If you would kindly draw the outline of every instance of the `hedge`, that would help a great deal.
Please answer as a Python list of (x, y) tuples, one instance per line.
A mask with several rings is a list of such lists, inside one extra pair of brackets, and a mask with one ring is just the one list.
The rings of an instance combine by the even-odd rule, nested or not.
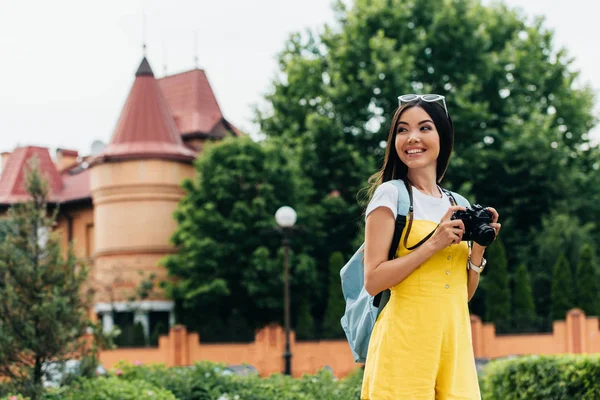
[(243, 400), (249, 399), (256, 400), (350, 400), (359, 398), (363, 371), (359, 369), (344, 379), (338, 381), (331, 372), (324, 369), (313, 375), (306, 374), (300, 378), (292, 378), (288, 376), (277, 374), (262, 378), (257, 375), (245, 376), (238, 376), (231, 373), (225, 365), (208, 362), (201, 362), (189, 367), (181, 367), (167, 368), (161, 365), (146, 366), (142, 365), (121, 364), (117, 366), (120, 379), (127, 380), (143, 380), (152, 384), (169, 390), (180, 400), (238, 399)]
[[(151, 400), (178, 400), (175, 396), (167, 390), (153, 385), (149, 382), (138, 380), (127, 381), (114, 377), (105, 378), (100, 377), (89, 379), (83, 378), (69, 386), (58, 389), (51, 389), (41, 397), (44, 400), (140, 400), (146, 399)], [(14, 396), (19, 400), (24, 399), (20, 396), (12, 395), (5, 397), (0, 400), (12, 400)]]
[(557, 355), (553, 356), (525, 356), (516, 358), (493, 361), (485, 366), (481, 379), (481, 388), (482, 398), (486, 400), (521, 400), (600, 399), (600, 355)]

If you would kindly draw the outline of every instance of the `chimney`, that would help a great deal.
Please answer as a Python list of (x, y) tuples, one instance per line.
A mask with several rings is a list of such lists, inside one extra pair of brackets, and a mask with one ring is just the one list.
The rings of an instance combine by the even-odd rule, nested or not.
[(59, 172), (61, 172), (77, 164), (79, 162), (77, 161), (78, 155), (78, 151), (74, 150), (65, 149), (57, 148), (56, 153), (56, 167)]
[(2, 171), (3, 171), (6, 165), (11, 154), (11, 152), (2, 152), (1, 155), (1, 167)]

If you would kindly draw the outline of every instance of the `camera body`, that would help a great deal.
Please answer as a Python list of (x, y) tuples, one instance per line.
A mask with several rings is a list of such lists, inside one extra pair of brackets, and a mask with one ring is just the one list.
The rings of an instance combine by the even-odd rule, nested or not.
[(493, 218), (493, 214), (485, 208), (478, 204), (475, 204), (465, 210), (461, 210), (455, 211), (451, 217), (451, 220), (462, 220), (464, 224), (465, 230), (461, 241), (473, 241), (482, 246), (487, 246), (493, 242), (495, 238), (495, 230), (488, 224), (492, 223)]

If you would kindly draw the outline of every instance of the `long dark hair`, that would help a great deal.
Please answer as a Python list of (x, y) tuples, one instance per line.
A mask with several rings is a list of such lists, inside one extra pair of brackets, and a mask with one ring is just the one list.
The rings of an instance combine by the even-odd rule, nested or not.
[(434, 124), (439, 135), (440, 143), (440, 151), (437, 161), (436, 176), (436, 180), (438, 184), (442, 181), (448, 166), (454, 143), (454, 133), (452, 119), (446, 112), (443, 106), (437, 102), (427, 102), (420, 100), (404, 104), (395, 111), (390, 128), (383, 165), (381, 170), (370, 177), (366, 188), (368, 192), (368, 198), (371, 198), (376, 188), (384, 182), (396, 179), (407, 179), (408, 167), (402, 162), (397, 153), (395, 144), (398, 127), (398, 123), (404, 111), (413, 107), (421, 107), (431, 117)]

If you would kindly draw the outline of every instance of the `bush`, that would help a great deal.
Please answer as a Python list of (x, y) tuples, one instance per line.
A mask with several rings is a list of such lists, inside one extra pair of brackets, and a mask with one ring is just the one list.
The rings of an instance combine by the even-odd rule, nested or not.
[(481, 382), (482, 399), (490, 400), (513, 400), (582, 399), (600, 399), (600, 355), (561, 355), (559, 356), (529, 356), (490, 362), (485, 368)]
[[(362, 380), (362, 370), (358, 369), (342, 380), (337, 380), (330, 371), (323, 369), (313, 375), (306, 374), (300, 378), (292, 378), (278, 373), (262, 379), (259, 375), (239, 376), (223, 365), (209, 362), (200, 362), (193, 366), (168, 368), (163, 365), (137, 366), (123, 363), (119, 364), (114, 372), (115, 376), (107, 378), (82, 378), (74, 382), (69, 386), (51, 390), (42, 397), (43, 400), (107, 400), (111, 399), (128, 400), (138, 399), (179, 400), (208, 400), (223, 399), (232, 400), (236, 399), (269, 400), (350, 400), (359, 398)], [(0, 400), (8, 400), (10, 397), (0, 397)]]
[(131, 381), (143, 380), (159, 387), (165, 388), (171, 392), (180, 400), (207, 400), (219, 397), (217, 393), (222, 393), (230, 384), (231, 377), (225, 374), (219, 374), (226, 369), (222, 365), (210, 363), (199, 363), (192, 367), (176, 367), (168, 368), (160, 364), (145, 366), (136, 366), (125, 363), (119, 363), (117, 367), (120, 379)]
[[(176, 398), (170, 391), (153, 385), (149, 382), (141, 380), (135, 380), (129, 381), (113, 377), (108, 378), (102, 378), (84, 379), (75, 383), (61, 394), (60, 398), (66, 400), (110, 400), (114, 399), (125, 400), (138, 400), (142, 399), (163, 400), (176, 400)], [(57, 399), (56, 395), (51, 393), (44, 399)]]
[(269, 400), (332, 400), (337, 399), (346, 400), (359, 398), (362, 379), (362, 370), (358, 370), (346, 378), (338, 381), (331, 372), (324, 369), (313, 375), (307, 374), (300, 378), (296, 379), (280, 374), (275, 374), (265, 378), (261, 378), (257, 375), (247, 376), (239, 376), (234, 374), (223, 365), (209, 362), (201, 362), (189, 367), (167, 368), (161, 365), (145, 366), (135, 366), (123, 363), (118, 365), (120, 379), (134, 382), (143, 380), (158, 387), (162, 387), (170, 391), (180, 400), (238, 399)]

